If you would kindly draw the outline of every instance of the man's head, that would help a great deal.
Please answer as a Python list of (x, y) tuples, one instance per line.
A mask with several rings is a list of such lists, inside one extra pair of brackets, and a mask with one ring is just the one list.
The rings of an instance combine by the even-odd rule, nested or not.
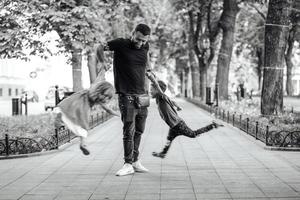
[(143, 45), (145, 45), (149, 39), (149, 38), (151, 31), (150, 27), (145, 24), (138, 24), (135, 29), (132, 36), (131, 40), (133, 43), (135, 47), (135, 48), (139, 49), (143, 47)]
[[(151, 83), (151, 87), (150, 91), (151, 95), (153, 98), (158, 97), (156, 96), (160, 93), (159, 92), (153, 83), (152, 85)], [(158, 79), (158, 83), (160, 88), (164, 93), (166, 91), (167, 87), (167, 86), (163, 81), (159, 80)]]

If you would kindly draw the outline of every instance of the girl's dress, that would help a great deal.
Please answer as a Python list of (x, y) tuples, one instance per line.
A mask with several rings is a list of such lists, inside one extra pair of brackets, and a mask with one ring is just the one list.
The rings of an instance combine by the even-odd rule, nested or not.
[(61, 113), (61, 118), (62, 120), (65, 124), (75, 135), (86, 138), (88, 133), (89, 125), (89, 119), (91, 107), (91, 103), (88, 96), (88, 90), (83, 90), (81, 91), (73, 94), (60, 102), (55, 109), (56, 114), (57, 113)]

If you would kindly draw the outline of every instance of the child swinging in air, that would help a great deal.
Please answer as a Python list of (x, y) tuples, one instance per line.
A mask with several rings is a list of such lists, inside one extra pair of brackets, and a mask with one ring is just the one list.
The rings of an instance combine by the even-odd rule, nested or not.
[(181, 108), (173, 101), (168, 98), (164, 93), (166, 89), (166, 85), (163, 81), (159, 80), (157, 81), (154, 74), (151, 72), (147, 72), (147, 76), (152, 83), (150, 92), (153, 99), (154, 97), (158, 106), (159, 113), (161, 117), (168, 125), (170, 127), (168, 135), (166, 144), (161, 152), (153, 152), (152, 155), (156, 157), (164, 158), (166, 155), (170, 147), (172, 142), (176, 137), (181, 135), (186, 136), (191, 138), (195, 138), (201, 134), (209, 131), (217, 127), (224, 126), (213, 121), (212, 123), (206, 126), (194, 131), (189, 128), (184, 121), (184, 120), (179, 117), (175, 109), (176, 107), (178, 112)]
[(84, 90), (77, 92), (66, 98), (61, 101), (57, 106), (55, 110), (57, 114), (55, 122), (57, 127), (60, 120), (64, 122), (68, 129), (69, 129), (76, 135), (80, 137), (80, 148), (84, 155), (89, 155), (90, 153), (87, 147), (86, 140), (88, 134), (89, 126), (89, 119), (91, 108), (95, 105), (99, 105), (107, 112), (113, 115), (120, 116), (115, 112), (104, 105), (109, 102), (112, 98), (114, 94), (114, 90), (113, 86), (108, 82), (104, 81), (95, 84), (91, 86), (88, 90)]

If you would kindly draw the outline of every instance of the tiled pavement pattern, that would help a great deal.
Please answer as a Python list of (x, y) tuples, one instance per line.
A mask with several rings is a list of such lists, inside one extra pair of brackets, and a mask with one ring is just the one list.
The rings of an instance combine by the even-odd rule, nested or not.
[[(139, 173), (123, 177), (116, 177), (115, 172), (123, 165), (122, 156), (123, 158), (121, 123), (119, 118), (114, 118), (102, 125), (93, 129), (89, 139), (91, 151), (91, 156), (82, 156), (77, 143), (60, 152), (34, 157), (5, 160), (0, 160), (0, 200), (6, 200), (89, 200), (172, 200), (233, 199), (237, 200), (246, 199), (274, 199), (293, 200), (300, 199), (300, 152), (289, 152), (264, 150), (260, 144), (237, 129), (229, 126), (214, 130), (195, 139), (180, 137), (176, 139), (165, 159), (159, 159), (151, 156), (152, 151), (161, 149), (164, 143), (168, 129), (160, 118), (156, 109), (156, 105), (152, 101), (146, 128), (141, 145), (141, 161), (151, 171), (145, 174)], [(177, 100), (184, 110), (179, 113), (191, 128), (196, 128), (206, 125), (213, 119), (210, 115), (199, 108), (182, 100)]]

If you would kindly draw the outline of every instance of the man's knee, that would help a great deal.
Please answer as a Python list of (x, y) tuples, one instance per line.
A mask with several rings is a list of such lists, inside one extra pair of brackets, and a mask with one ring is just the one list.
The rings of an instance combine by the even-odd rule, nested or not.
[(144, 133), (140, 131), (135, 131), (135, 137), (139, 137)]
[(132, 140), (133, 136), (135, 132), (135, 131), (134, 127), (132, 123), (124, 123), (123, 132), (123, 139), (126, 140)]

